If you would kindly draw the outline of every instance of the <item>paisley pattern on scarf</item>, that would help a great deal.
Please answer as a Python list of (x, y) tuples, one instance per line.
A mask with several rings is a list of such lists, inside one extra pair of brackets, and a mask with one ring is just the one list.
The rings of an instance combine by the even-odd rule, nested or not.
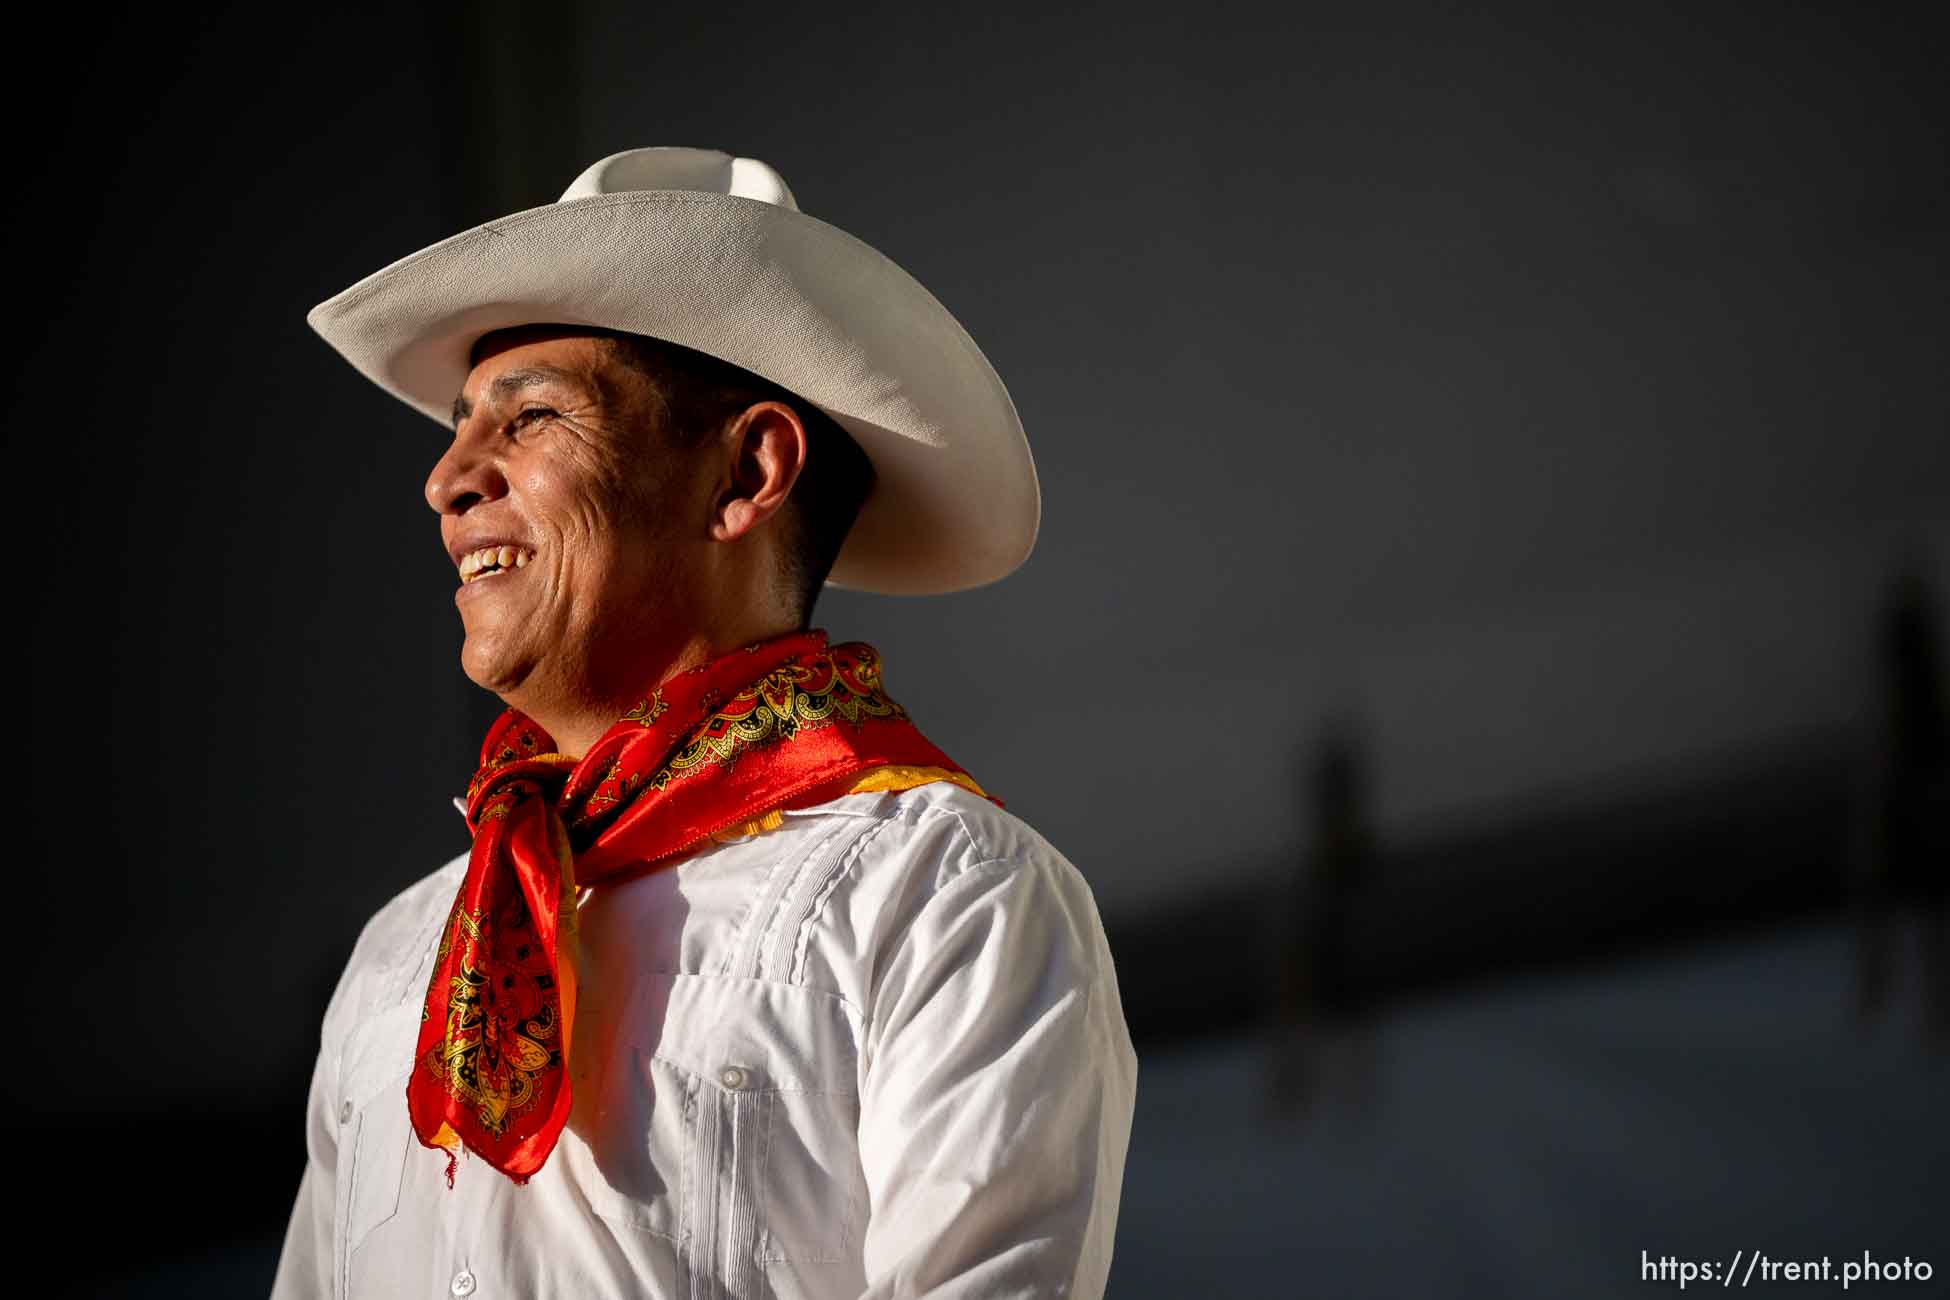
[(842, 647), (809, 665), (790, 664), (773, 671), (739, 693), (700, 724), (692, 740), (677, 752), (649, 781), (657, 789), (713, 763), (732, 763), (744, 749), (774, 740), (789, 740), (804, 730), (820, 727), (837, 718), (858, 725), (867, 717), (906, 719), (906, 713), (880, 688), (878, 658), (868, 646)]
[[(552, 994), (556, 983), (543, 949), (530, 930), (525, 909), (512, 909), (503, 917), (489, 918), (455, 907), (436, 958), (443, 966), (456, 943), (462, 947), (450, 977), (445, 1034), (423, 1061), (424, 1069), (443, 1080), (449, 1094), (471, 1105), (483, 1130), (500, 1137), (511, 1119), (530, 1110), (537, 1096), (537, 1079), (560, 1063), (559, 1002)], [(509, 956), (490, 974), (488, 954), (498, 948)]]

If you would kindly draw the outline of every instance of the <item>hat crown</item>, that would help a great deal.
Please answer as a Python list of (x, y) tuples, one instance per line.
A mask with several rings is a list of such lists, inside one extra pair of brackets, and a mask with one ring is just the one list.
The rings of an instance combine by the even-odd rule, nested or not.
[(694, 191), (751, 199), (798, 212), (795, 198), (781, 175), (761, 160), (734, 156), (715, 150), (665, 146), (631, 149), (608, 156), (587, 167), (561, 196), (560, 202), (611, 194), (650, 191)]

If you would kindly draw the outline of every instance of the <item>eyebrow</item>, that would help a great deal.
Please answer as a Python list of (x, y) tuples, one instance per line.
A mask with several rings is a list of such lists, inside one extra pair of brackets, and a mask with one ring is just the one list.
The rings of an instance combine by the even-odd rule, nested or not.
[[(525, 390), (552, 382), (575, 382), (578, 377), (571, 372), (547, 365), (537, 365), (504, 372), (487, 385), (487, 395), (491, 402), (503, 401)], [(463, 393), (455, 398), (451, 413), (451, 421), (455, 430), (475, 409)]]

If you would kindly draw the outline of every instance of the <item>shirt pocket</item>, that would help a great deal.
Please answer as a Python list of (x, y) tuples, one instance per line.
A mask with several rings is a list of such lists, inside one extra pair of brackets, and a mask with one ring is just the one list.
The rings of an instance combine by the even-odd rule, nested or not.
[(765, 1162), (759, 1198), (762, 1230), (758, 1241), (761, 1261), (840, 1262), (859, 1253), (866, 1192), (858, 1164), (857, 1141), (858, 1100), (851, 1089), (819, 1089), (778, 1089), (770, 1094), (766, 1129)]
[(348, 1261), (374, 1232), (398, 1216), (406, 1155), (413, 1142), (405, 1093), (417, 1036), (418, 1007), (404, 1006), (389, 1009), (349, 1038), (341, 1081), (340, 1126), (343, 1134), (342, 1185), (343, 1260)]
[(654, 1054), (657, 1061), (684, 1072), (696, 1083), (696, 1173), (700, 1195), (717, 1198), (711, 1220), (726, 1237), (715, 1248), (760, 1263), (779, 1261), (838, 1262), (856, 1257), (865, 1218), (866, 1190), (857, 1150), (856, 1025), (848, 1004), (832, 995), (796, 985), (733, 977), (675, 976)]
[(698, 1083), (686, 1070), (655, 1058), (642, 1045), (622, 1039), (603, 1055), (600, 1070), (579, 1078), (575, 1108), (553, 1158), (560, 1158), (565, 1176), (582, 1188), (592, 1211), (609, 1222), (680, 1243), (688, 1236), (685, 1213), (694, 1156), (693, 1119)]

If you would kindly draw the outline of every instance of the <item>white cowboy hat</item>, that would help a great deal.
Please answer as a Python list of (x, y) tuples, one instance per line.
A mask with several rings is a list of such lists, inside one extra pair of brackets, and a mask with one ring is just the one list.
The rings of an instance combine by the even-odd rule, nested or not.
[(364, 376), (444, 427), (469, 370), (472, 344), (488, 331), (529, 323), (584, 324), (652, 336), (696, 349), (769, 379), (827, 412), (855, 438), (876, 467), (876, 482), (832, 569), (831, 585), (894, 594), (946, 593), (995, 581), (1019, 567), (1033, 547), (1041, 512), (1036, 472), (1017, 413), (1001, 378), (953, 316), (914, 278), (862, 241), (801, 212), (782, 177), (763, 162), (708, 150), (645, 147), (612, 155), (585, 170), (556, 203), (490, 221), (397, 261), (311, 309), (308, 323)]

